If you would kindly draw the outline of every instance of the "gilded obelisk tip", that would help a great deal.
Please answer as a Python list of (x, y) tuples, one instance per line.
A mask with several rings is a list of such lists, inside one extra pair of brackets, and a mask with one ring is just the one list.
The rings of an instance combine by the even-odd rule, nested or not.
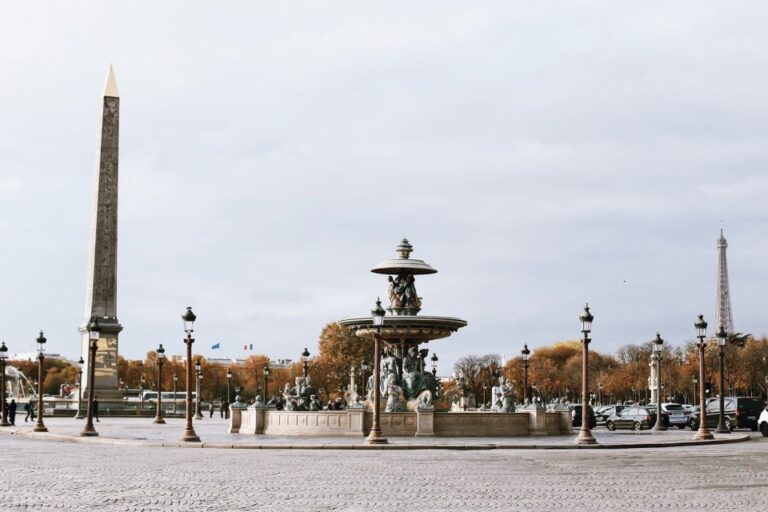
[(107, 78), (104, 89), (103, 96), (106, 97), (119, 97), (116, 81), (113, 68), (111, 64), (110, 64)]

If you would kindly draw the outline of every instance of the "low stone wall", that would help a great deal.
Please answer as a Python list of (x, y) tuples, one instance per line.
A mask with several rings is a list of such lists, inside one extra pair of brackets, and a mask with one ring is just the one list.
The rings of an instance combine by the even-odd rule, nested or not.
[[(380, 418), (382, 433), (385, 437), (412, 437), (416, 436), (417, 430), (417, 412), (398, 412), (396, 413), (381, 413)], [(372, 427), (373, 417), (373, 412), (371, 411), (366, 414), (365, 421), (365, 434), (367, 435)]]
[(456, 437), (500, 437), (529, 436), (529, 412), (511, 413), (477, 412), (443, 412), (434, 414), (434, 432), (435, 436)]
[[(432, 436), (455, 437), (510, 437), (536, 435), (541, 436), (571, 434), (570, 419), (567, 413), (535, 410), (512, 413), (472, 412), (436, 412), (430, 410), (414, 412), (381, 413), (381, 426), (384, 437), (411, 437)], [(229, 432), (233, 433), (290, 436), (367, 436), (372, 426), (373, 413), (364, 409), (349, 409), (342, 411), (278, 411), (268, 408), (250, 408), (245, 410), (232, 410)]]

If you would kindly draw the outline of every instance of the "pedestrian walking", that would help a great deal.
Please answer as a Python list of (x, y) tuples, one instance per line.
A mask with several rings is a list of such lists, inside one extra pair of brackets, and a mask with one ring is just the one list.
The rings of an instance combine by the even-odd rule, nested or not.
[(98, 410), (99, 405), (98, 401), (98, 397), (96, 396), (93, 401), (93, 418), (98, 422), (100, 422), (99, 417), (99, 408)]
[(212, 399), (209, 403), (208, 410), (209, 408), (209, 418), (212, 418), (214, 414), (214, 404)]
[(17, 404), (14, 398), (13, 400), (12, 398), (11, 402), (8, 407), (8, 419), (11, 425), (15, 427), (15, 419), (17, 408)]
[(223, 414), (225, 419), (229, 419), (230, 412), (229, 411), (229, 402), (227, 401), (225, 401), (222, 408), (223, 410)]
[(24, 410), (26, 411), (25, 422), (30, 421), (35, 421), (35, 417), (34, 404), (35, 403), (30, 401), (25, 404)]

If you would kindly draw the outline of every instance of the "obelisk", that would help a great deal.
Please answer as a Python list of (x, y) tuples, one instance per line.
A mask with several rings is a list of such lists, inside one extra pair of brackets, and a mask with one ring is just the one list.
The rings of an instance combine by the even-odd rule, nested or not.
[[(118, 364), (118, 336), (122, 328), (117, 317), (117, 280), (118, 180), (119, 115), (119, 97), (113, 69), (110, 65), (103, 95), (100, 136), (93, 190), (93, 201), (94, 205), (90, 238), (85, 311), (85, 321), (79, 328), (81, 335), (83, 360), (88, 361), (89, 336), (87, 326), (90, 318), (97, 317), (100, 328), (97, 355), (94, 364), (95, 375), (94, 380), (96, 394), (105, 397), (114, 396), (119, 393)], [(87, 390), (92, 383), (87, 380), (89, 367), (83, 370), (83, 391)]]

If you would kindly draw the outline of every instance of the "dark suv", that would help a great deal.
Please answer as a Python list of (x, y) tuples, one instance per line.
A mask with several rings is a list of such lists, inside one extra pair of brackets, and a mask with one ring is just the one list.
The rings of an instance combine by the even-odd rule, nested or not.
[[(758, 428), (758, 419), (765, 404), (760, 398), (754, 397), (724, 397), (724, 426), (729, 430), (736, 428), (748, 428), (756, 432)], [(707, 404), (706, 413), (706, 426), (712, 428), (718, 426), (720, 408), (719, 403), (719, 399), (715, 399)], [(699, 415), (695, 415), (690, 418), (689, 427), (693, 430), (697, 430), (699, 426)]]
[[(577, 404), (572, 406), (571, 414), (572, 416), (572, 427), (581, 427), (582, 423), (582, 404)], [(589, 428), (593, 430), (596, 426), (597, 422), (595, 414), (593, 409), (590, 405), (588, 408), (589, 420)]]

